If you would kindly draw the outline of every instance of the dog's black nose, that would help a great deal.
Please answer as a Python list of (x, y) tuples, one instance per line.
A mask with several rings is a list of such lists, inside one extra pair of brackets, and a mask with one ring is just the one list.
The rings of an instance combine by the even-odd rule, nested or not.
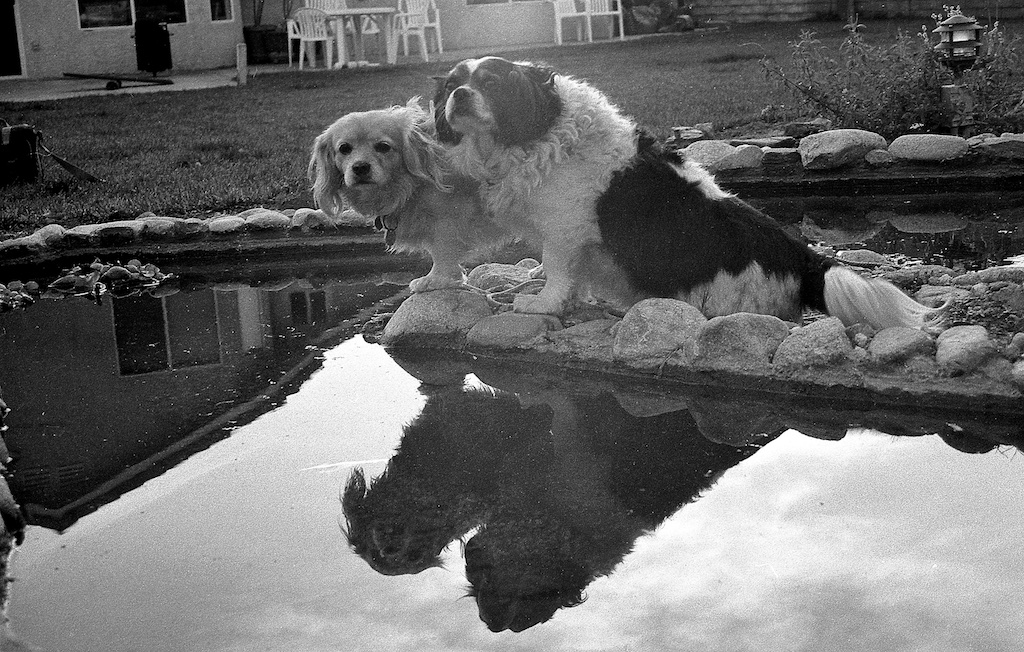
[(360, 161), (353, 164), (352, 167), (352, 171), (357, 177), (364, 178), (370, 176), (373, 168), (369, 162)]

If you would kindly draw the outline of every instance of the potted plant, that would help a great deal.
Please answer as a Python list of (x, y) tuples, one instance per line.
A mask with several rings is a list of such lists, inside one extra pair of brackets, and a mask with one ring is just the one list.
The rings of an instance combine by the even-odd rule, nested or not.
[[(287, 61), (287, 52), (288, 44), (287, 33), (284, 27), (284, 20), (276, 24), (262, 24), (265, 0), (252, 0), (252, 7), (253, 25), (243, 27), (243, 32), (248, 54), (248, 63), (253, 64), (280, 63)], [(292, 0), (282, 0), (282, 10), (285, 20), (290, 15), (293, 4)]]

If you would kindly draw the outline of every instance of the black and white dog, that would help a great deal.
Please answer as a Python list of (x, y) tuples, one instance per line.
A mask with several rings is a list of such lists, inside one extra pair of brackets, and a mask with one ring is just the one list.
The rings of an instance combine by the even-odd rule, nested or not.
[(541, 66), (494, 57), (461, 61), (440, 82), (433, 102), (437, 134), (457, 172), (478, 179), (488, 212), (512, 231), (540, 246), (548, 282), (539, 295), (516, 297), (517, 312), (559, 314), (586, 291), (625, 305), (646, 297), (675, 297), (692, 304), (709, 317), (744, 312), (769, 314), (800, 323), (804, 308), (816, 308), (839, 318), (846, 324), (864, 322), (878, 329), (890, 326), (924, 327), (932, 324), (936, 310), (917, 303), (887, 281), (868, 279), (814, 252), (767, 216), (723, 190), (703, 167), (662, 148), (592, 85)]

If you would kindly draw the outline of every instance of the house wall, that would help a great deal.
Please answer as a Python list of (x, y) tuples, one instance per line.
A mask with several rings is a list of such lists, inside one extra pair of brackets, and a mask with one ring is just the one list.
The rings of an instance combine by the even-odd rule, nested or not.
[[(30, 78), (45, 78), (60, 77), (66, 72), (85, 74), (138, 74), (135, 49), (134, 26), (95, 28), (84, 29), (80, 27), (76, 2), (54, 2), (50, 0), (18, 0), (16, 7), (18, 11), (21, 42), (25, 64), (24, 76)], [(208, 69), (235, 65), (235, 45), (243, 42), (241, 0), (232, 0), (232, 21), (211, 21), (209, 0), (186, 0), (187, 23), (169, 25), (173, 70)]]
[(837, 6), (845, 6), (845, 0), (695, 0), (688, 3), (693, 6), (695, 16), (701, 19), (712, 18), (732, 22), (746, 23), (755, 22), (794, 22), (838, 15)]

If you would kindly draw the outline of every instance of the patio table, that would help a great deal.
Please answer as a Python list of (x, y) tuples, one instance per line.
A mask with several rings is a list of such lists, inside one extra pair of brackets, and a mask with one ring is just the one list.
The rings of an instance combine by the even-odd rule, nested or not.
[(397, 57), (397, 42), (394, 31), (394, 22), (393, 18), (396, 11), (395, 7), (381, 6), (330, 10), (326, 12), (333, 25), (337, 39), (338, 59), (336, 66), (341, 67), (346, 65), (348, 60), (345, 39), (345, 22), (350, 20), (353, 28), (353, 39), (356, 53), (355, 60), (364, 60), (365, 56), (362, 27), (364, 17), (368, 18), (376, 24), (383, 36), (385, 51), (385, 59), (388, 64), (395, 64)]

